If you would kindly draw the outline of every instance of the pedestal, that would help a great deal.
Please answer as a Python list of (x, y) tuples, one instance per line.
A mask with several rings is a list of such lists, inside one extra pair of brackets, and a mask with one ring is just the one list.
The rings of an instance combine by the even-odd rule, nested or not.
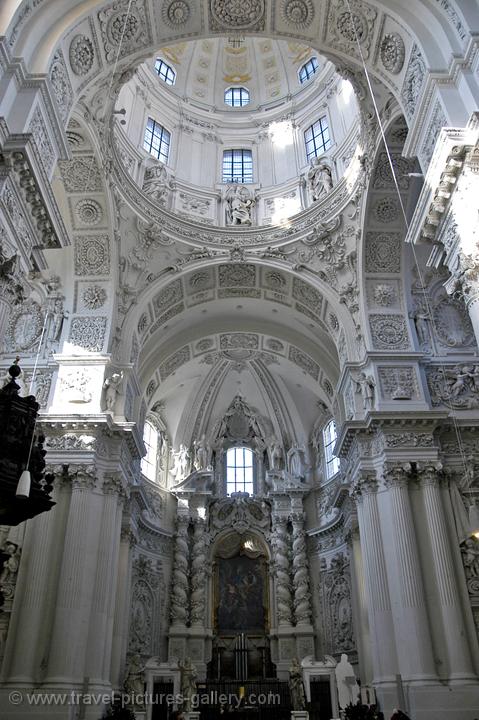
[(291, 720), (309, 720), (309, 715), (308, 711), (291, 711)]
[(192, 711), (184, 713), (185, 720), (200, 720), (200, 715), (202, 714), (198, 711)]

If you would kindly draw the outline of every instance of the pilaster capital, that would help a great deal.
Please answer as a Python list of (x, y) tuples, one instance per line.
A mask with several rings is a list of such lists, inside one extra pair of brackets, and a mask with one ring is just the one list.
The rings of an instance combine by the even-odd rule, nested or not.
[(411, 475), (411, 464), (408, 462), (402, 463), (386, 462), (383, 469), (383, 479), (384, 483), (387, 488), (401, 488), (407, 486)]
[(123, 495), (123, 491), (124, 491), (122, 482), (121, 477), (119, 473), (115, 473), (113, 474), (109, 474), (104, 476), (102, 488), (105, 495)]
[(417, 479), (421, 486), (433, 486), (438, 487), (444, 479), (442, 463), (438, 462), (432, 463), (418, 462), (416, 467), (417, 473)]
[(294, 512), (290, 514), (290, 519), (293, 525), (293, 529), (295, 528), (299, 529), (304, 527), (305, 517), (305, 513), (303, 512)]
[(68, 474), (71, 480), (72, 491), (80, 491), (91, 490), (95, 488), (97, 479), (95, 466), (93, 464), (89, 465), (68, 465)]
[(131, 548), (135, 547), (137, 543), (137, 537), (129, 525), (121, 528), (121, 543), (128, 543)]
[(365, 472), (363, 473), (359, 473), (351, 486), (350, 495), (356, 503), (360, 503), (363, 499), (365, 495), (375, 494), (378, 489), (378, 481), (375, 473), (371, 472)]

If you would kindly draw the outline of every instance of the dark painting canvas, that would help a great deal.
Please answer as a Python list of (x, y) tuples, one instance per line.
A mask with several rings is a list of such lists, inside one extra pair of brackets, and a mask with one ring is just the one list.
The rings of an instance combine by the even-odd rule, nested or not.
[(263, 632), (265, 625), (264, 598), (264, 572), (263, 565), (260, 559), (254, 559), (244, 556), (238, 556), (233, 558), (218, 560), (218, 587), (217, 626), (219, 631), (249, 632), (258, 631)]

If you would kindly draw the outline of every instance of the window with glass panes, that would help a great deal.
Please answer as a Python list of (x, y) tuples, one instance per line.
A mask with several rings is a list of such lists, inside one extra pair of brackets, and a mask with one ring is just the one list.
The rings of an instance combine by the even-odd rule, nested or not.
[(326, 475), (328, 479), (337, 473), (340, 466), (339, 459), (334, 455), (333, 451), (337, 438), (336, 426), (334, 420), (330, 420), (323, 430), (323, 438), (325, 455), (326, 465)]
[(227, 495), (236, 492), (247, 492), (252, 496), (254, 489), (254, 472), (253, 453), (251, 449), (246, 447), (234, 447), (228, 449), (226, 455), (226, 487)]
[(305, 82), (313, 76), (316, 72), (318, 68), (318, 62), (316, 57), (311, 57), (309, 61), (302, 66), (299, 71), (299, 79), (301, 84)]
[(174, 85), (176, 78), (176, 74), (172, 67), (158, 57), (155, 64), (155, 69), (158, 75), (163, 81), (169, 85)]
[(164, 127), (151, 118), (148, 118), (144, 139), (144, 149), (158, 159), (165, 163), (168, 161), (171, 135)]
[(223, 151), (223, 183), (242, 183), (244, 184), (253, 182), (253, 169), (252, 154), (251, 150), (235, 149)]
[(246, 88), (242, 87), (234, 87), (226, 90), (224, 96), (225, 104), (226, 104), (232, 107), (242, 107), (246, 105), (250, 102), (250, 93)]
[(318, 157), (329, 148), (331, 143), (329, 129), (326, 116), (323, 116), (306, 130), (304, 134), (305, 138), (306, 154), (308, 160), (314, 157)]
[(155, 427), (150, 422), (146, 421), (144, 427), (143, 440), (146, 450), (146, 454), (141, 461), (141, 471), (149, 480), (156, 481), (158, 441), (158, 433)]

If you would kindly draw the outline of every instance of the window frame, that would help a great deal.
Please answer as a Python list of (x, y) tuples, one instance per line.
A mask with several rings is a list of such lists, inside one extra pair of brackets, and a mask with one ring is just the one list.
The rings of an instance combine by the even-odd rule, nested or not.
[[(241, 86), (231, 86), (226, 88), (224, 92), (224, 103), (233, 109), (242, 108), (251, 103), (251, 94), (247, 87)], [(235, 95), (238, 91), (239, 95), (239, 102), (235, 103)], [(227, 102), (227, 94), (231, 92), (231, 98), (232, 102)], [(243, 103), (243, 93), (245, 93), (247, 97), (246, 101)]]
[[(164, 127), (161, 123), (148, 115), (143, 136), (143, 150), (167, 166), (171, 147), (171, 132)], [(154, 139), (159, 137), (158, 153), (154, 147)], [(159, 135), (155, 132), (157, 128), (161, 128), (161, 133)], [(147, 141), (147, 133), (151, 133), (151, 138)], [(164, 146), (166, 146), (166, 153), (161, 151)], [(152, 127), (150, 130), (150, 121), (152, 123)]]
[[(328, 116), (326, 113), (321, 116), (304, 130), (303, 136), (304, 138), (306, 158), (308, 163), (315, 158), (319, 157), (331, 149), (333, 143), (331, 135), (330, 125)], [(313, 150), (308, 152), (308, 145), (312, 142)], [(315, 133), (314, 129), (316, 125), (319, 125), (319, 132)], [(307, 139), (308, 132), (311, 132), (311, 138)], [(317, 143), (317, 138), (321, 138), (321, 144)], [(324, 139), (325, 133), (326, 133), (328, 138)]]
[(340, 461), (338, 457), (334, 455), (333, 449), (337, 441), (337, 430), (335, 421), (332, 417), (324, 426), (322, 431), (322, 435), (325, 463), (325, 468), (326, 480), (328, 480), (335, 476), (340, 471)]
[[(222, 157), (221, 171), (222, 183), (227, 184), (254, 184), (253, 159), (253, 152), (251, 148), (230, 148), (223, 150)], [(235, 172), (235, 157), (234, 153), (241, 153), (241, 174)], [(225, 174), (225, 164), (226, 156), (231, 152), (231, 173)], [(249, 154), (251, 173), (245, 174), (245, 153)], [(236, 164), (238, 165), (238, 160)]]
[[(156, 73), (160, 79), (168, 85), (171, 86), (175, 85), (176, 81), (177, 74), (175, 69), (161, 57), (157, 57), (155, 63), (154, 68)], [(167, 68), (163, 75), (162, 71), (163, 68)]]
[[(152, 482), (158, 482), (158, 464), (159, 444), (160, 432), (154, 423), (150, 419), (146, 419), (144, 425), (142, 438), (147, 452), (141, 459), (140, 469), (142, 474), (149, 480)], [(147, 427), (151, 429), (150, 438), (145, 438)], [(149, 442), (153, 433), (156, 441), (153, 445)], [(153, 471), (151, 475), (147, 472), (148, 467), (152, 467)], [(151, 459), (154, 453), (154, 463)]]
[[(251, 496), (255, 495), (256, 485), (256, 466), (255, 455), (252, 449), (245, 445), (234, 445), (226, 449), (224, 457), (225, 475), (225, 494), (229, 497), (234, 493), (242, 492), (247, 493)], [(243, 455), (243, 464), (237, 464), (237, 455), (238, 451), (242, 451)], [(232, 483), (229, 479), (229, 469), (234, 469), (234, 479)], [(251, 481), (246, 481), (246, 470), (251, 470)], [(229, 464), (229, 457), (234, 451), (234, 464)], [(237, 478), (237, 470), (242, 471), (243, 480)], [(246, 464), (246, 453), (251, 460), (251, 464)]]
[[(316, 73), (319, 68), (319, 64), (317, 56), (311, 56), (308, 61), (307, 61), (299, 68), (298, 73), (298, 78), (301, 85), (309, 81)], [(303, 78), (302, 76), (303, 70), (306, 76)], [(309, 66), (312, 66), (310, 71)]]

